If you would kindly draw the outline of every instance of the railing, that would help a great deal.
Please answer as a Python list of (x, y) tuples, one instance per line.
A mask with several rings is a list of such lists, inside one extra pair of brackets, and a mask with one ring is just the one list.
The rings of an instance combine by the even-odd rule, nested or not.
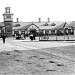
[(54, 35), (51, 35), (47, 36), (39, 36), (39, 41), (75, 41), (75, 35), (68, 35), (60, 36)]

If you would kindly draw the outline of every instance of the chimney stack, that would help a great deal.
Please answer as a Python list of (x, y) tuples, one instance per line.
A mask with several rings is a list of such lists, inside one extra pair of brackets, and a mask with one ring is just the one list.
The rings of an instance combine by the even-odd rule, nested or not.
[(50, 18), (48, 16), (47, 20), (48, 18), (48, 22), (50, 22)]
[(17, 24), (19, 22), (19, 18), (15, 18), (17, 19)]
[(41, 18), (39, 18), (39, 22), (41, 22)]

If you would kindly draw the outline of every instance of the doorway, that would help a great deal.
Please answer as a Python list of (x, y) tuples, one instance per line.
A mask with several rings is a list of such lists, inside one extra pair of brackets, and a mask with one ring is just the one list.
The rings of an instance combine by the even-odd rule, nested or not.
[(35, 34), (36, 34), (36, 29), (30, 29), (30, 33)]

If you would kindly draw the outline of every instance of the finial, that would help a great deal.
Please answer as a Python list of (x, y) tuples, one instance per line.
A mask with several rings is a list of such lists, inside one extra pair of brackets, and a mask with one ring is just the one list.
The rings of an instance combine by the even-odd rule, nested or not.
[(8, 8), (8, 3), (7, 6)]
[(65, 20), (65, 24), (67, 24), (66, 19)]
[(50, 18), (48, 16), (47, 20), (48, 18), (48, 22), (50, 22)]
[(38, 20), (39, 18), (39, 22), (41, 22), (41, 18), (39, 16)]
[(66, 23), (66, 18), (65, 21)]

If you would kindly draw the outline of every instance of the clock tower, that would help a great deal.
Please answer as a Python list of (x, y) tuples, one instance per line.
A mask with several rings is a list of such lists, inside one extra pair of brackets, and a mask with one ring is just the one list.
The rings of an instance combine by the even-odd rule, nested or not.
[(5, 32), (6, 36), (12, 36), (12, 25), (13, 19), (13, 15), (10, 10), (12, 8), (10, 7), (5, 7), (5, 13), (3, 14), (4, 24), (5, 28)]

